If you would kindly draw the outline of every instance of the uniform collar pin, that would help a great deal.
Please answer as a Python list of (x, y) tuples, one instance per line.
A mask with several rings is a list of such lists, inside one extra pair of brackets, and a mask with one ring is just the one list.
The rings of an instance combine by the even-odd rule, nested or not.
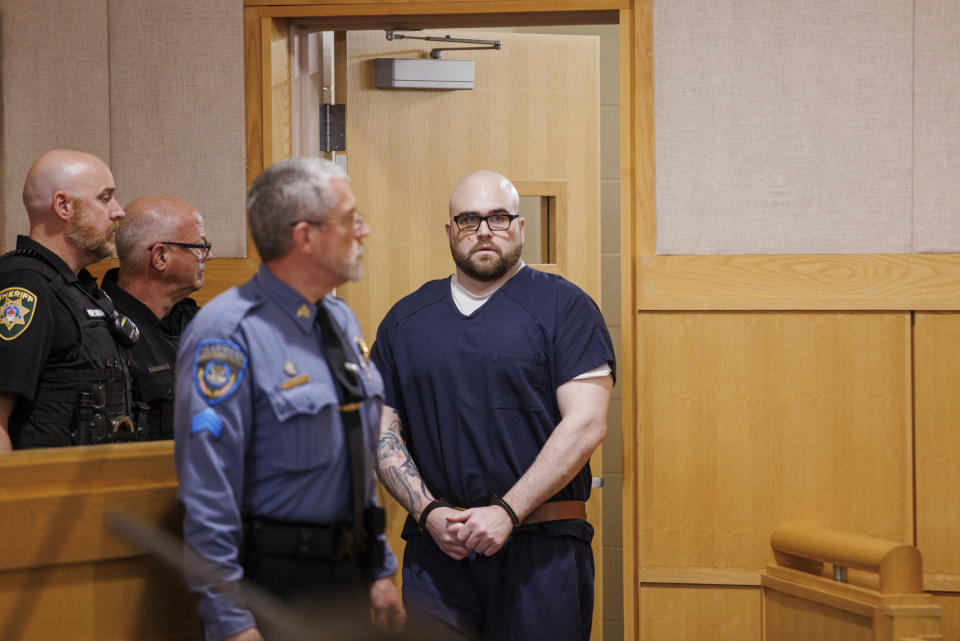
[(310, 319), (310, 310), (309, 306), (304, 302), (297, 310), (296, 314), (298, 318), (305, 318)]
[(369, 362), (370, 356), (370, 352), (369, 348), (365, 342), (362, 337), (355, 337), (354, 339), (360, 350), (363, 358), (365, 362)]

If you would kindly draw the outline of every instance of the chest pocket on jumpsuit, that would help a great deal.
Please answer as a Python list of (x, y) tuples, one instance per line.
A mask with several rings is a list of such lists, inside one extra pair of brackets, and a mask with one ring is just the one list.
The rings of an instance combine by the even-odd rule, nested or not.
[(339, 419), (338, 401), (331, 387), (314, 381), (284, 390), (278, 387), (269, 394), (269, 402), (277, 420), (276, 431), (271, 429), (269, 434), (264, 434), (264, 447), (272, 453), (270, 464), (281, 469), (300, 471), (325, 466), (335, 459), (335, 455), (345, 447), (342, 423)]
[(494, 353), (492, 359), (494, 407), (500, 409), (516, 409), (528, 411), (537, 411), (543, 409), (543, 401), (547, 378), (546, 371), (546, 358), (539, 355), (527, 355), (507, 353)]

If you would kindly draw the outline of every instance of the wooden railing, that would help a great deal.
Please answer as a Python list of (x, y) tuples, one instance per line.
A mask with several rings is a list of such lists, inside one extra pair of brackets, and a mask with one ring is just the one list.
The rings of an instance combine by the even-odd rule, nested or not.
[(769, 565), (760, 580), (763, 588), (764, 641), (798, 641), (802, 639), (833, 639), (873, 641), (941, 640), (940, 628), (941, 610), (922, 589), (922, 558), (916, 547), (909, 544), (832, 530), (805, 523), (784, 523), (777, 528), (770, 537), (777, 565)]

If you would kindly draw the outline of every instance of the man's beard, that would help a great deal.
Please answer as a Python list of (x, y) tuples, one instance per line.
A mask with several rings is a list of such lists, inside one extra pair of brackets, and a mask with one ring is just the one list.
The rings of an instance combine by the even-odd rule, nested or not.
[[(74, 200), (75, 214), (68, 223), (64, 234), (76, 247), (91, 257), (93, 263), (109, 257), (114, 253), (115, 246), (108, 236), (109, 232), (101, 234), (84, 211), (82, 203), (78, 200)], [(116, 229), (111, 225), (110, 230)]]
[(451, 241), (451, 251), (456, 265), (465, 275), (479, 282), (490, 282), (498, 280), (510, 271), (519, 261), (522, 251), (522, 245), (518, 245), (505, 256), (499, 249), (494, 247), (499, 257), (493, 262), (486, 262), (476, 265), (471, 260), (474, 250), (465, 253), (456, 248)]

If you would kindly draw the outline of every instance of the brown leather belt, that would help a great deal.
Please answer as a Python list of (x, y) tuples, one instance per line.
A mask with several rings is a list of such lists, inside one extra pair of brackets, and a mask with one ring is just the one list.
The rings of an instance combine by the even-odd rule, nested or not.
[(543, 504), (534, 510), (522, 521), (521, 525), (526, 525), (543, 522), (570, 519), (578, 519), (585, 520), (586, 516), (585, 503), (581, 501), (569, 500), (548, 502)]

